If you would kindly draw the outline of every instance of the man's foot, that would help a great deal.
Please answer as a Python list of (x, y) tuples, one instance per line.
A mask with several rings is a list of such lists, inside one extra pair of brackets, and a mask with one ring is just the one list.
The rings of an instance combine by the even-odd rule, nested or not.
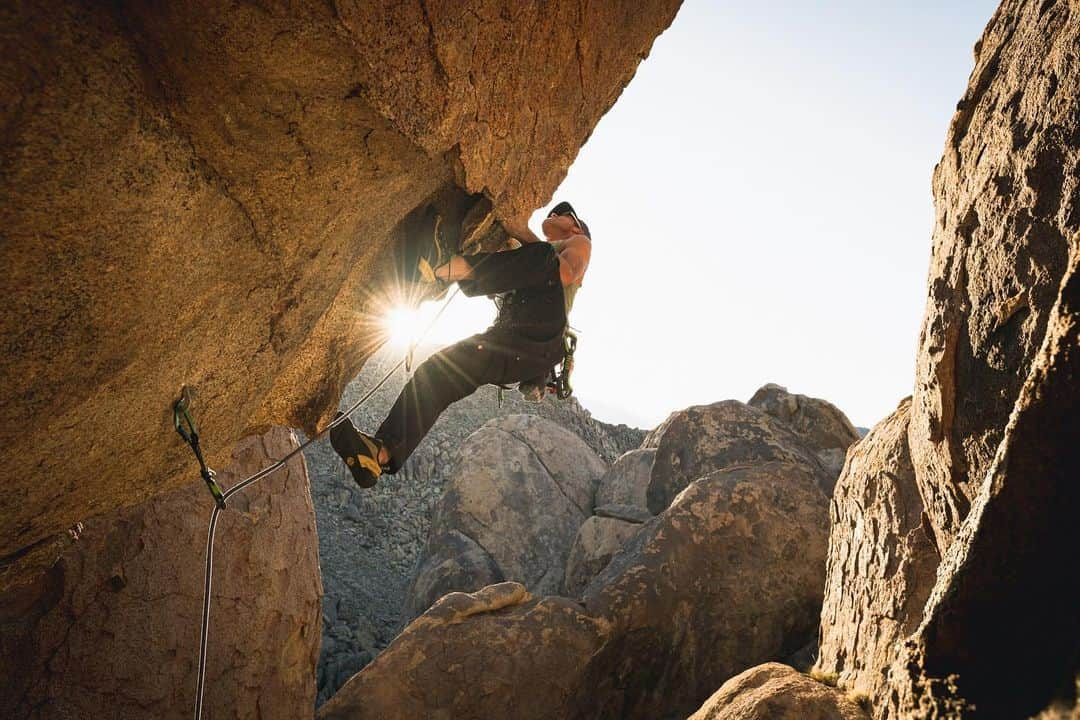
[[(363, 488), (373, 487), (383, 472), (379, 459), (380, 451), (384, 450), (383, 445), (376, 439), (358, 431), (349, 419), (347, 418), (330, 430), (330, 439), (333, 449), (344, 461), (351, 472), (356, 483)], [(334, 419), (343, 415), (339, 411)]]

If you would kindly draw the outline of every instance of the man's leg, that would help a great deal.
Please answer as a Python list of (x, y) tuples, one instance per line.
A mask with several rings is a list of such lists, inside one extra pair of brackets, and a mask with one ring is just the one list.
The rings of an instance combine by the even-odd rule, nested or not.
[(389, 414), (374, 436), (385, 445), (390, 455), (387, 472), (396, 473), (430, 429), (441, 413), (451, 404), (473, 393), (479, 386), (496, 381), (504, 357), (485, 335), (476, 335), (441, 350), (420, 364), (411, 380), (401, 392)]

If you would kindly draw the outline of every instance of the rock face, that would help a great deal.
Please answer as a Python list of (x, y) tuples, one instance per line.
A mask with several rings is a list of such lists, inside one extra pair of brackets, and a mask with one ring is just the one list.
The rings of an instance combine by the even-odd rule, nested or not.
[(975, 68), (949, 128), (944, 154), (933, 175), (936, 214), (927, 303), (918, 350), (910, 434), (912, 460), (940, 552), (950, 545), (987, 473), (1042, 340), (1067, 262), (1069, 238), (1080, 228), (1080, 138), (1080, 60), (1074, 52), (1080, 31), (1075, 3), (1004, 0), (977, 44)]
[(939, 558), (918, 490), (907, 441), (911, 400), (905, 399), (891, 416), (879, 423), (848, 457), (846, 468), (835, 489), (831, 506), (831, 527), (828, 573), (824, 597), (820, 635), (819, 670), (837, 675), (841, 685), (871, 697), (875, 707), (883, 707), (896, 684), (889, 669), (899, 656), (904, 641), (918, 626), (924, 605), (933, 586)]
[[(380, 339), (375, 319), (391, 291), (392, 249), (421, 241), (415, 220), (437, 211), (451, 228), (481, 194), (492, 201), (500, 218), (518, 215), (545, 203), (600, 117), (613, 104), (679, 2), (526, 5), (506, 0), (431, 5), (396, 2), (299, 2), (267, 8), (216, 2), (93, 4), (48, 0), (11, 6), (0, 17), (5, 46), (0, 72), (4, 95), (0, 190), (5, 241), (0, 246), (3, 345), (0, 357), (0, 458), (10, 479), (0, 497), (0, 557), (7, 559), (83, 520), (187, 483), (191, 455), (166, 428), (168, 408), (185, 382), (201, 390), (198, 411), (212, 467), (227, 463), (229, 447), (258, 428), (287, 424), (311, 431), (329, 416), (342, 389)], [(71, 457), (79, 457), (80, 482), (69, 482)]]
[[(561, 402), (551, 397), (540, 403), (523, 402), (517, 392), (507, 392), (501, 404), (494, 387), (485, 387), (447, 409), (400, 471), (369, 490), (360, 491), (327, 441), (319, 440), (304, 451), (311, 476), (319, 532), (320, 560), (324, 586), (324, 640), (319, 672), (319, 703), (326, 699), (390, 643), (413, 614), (408, 611), (407, 598), (415, 577), (423, 574), (435, 593), (475, 586), (459, 584), (465, 572), (482, 584), (503, 579), (494, 563), (488, 581), (483, 556), (465, 536), (453, 535), (462, 547), (447, 561), (420, 566), (422, 552), (431, 538), (432, 517), (454, 470), (458, 450), (467, 437), (492, 418), (532, 412), (572, 431), (608, 463), (642, 442), (645, 432), (622, 425), (615, 426), (597, 421), (572, 398)], [(341, 407), (348, 407), (384, 376), (400, 359), (403, 351), (388, 346), (370, 358), (362, 373), (347, 387)], [(358, 427), (372, 430), (379, 425), (405, 381), (401, 370), (352, 415)], [(437, 596), (422, 601), (420, 611), (429, 606)]]
[[(491, 603), (452, 593), (407, 627), (386, 651), (348, 683), (321, 711), (320, 718), (491, 717), (512, 707), (517, 718), (667, 717), (690, 713), (725, 679), (743, 668), (792, 651), (804, 645), (816, 624), (823, 577), (827, 523), (826, 500), (819, 487), (819, 477), (801, 464), (771, 462), (713, 472), (689, 485), (665, 512), (641, 528), (630, 543), (585, 590), (580, 603), (557, 597), (487, 610)], [(475, 594), (504, 593), (489, 587)], [(458, 606), (452, 615), (444, 608)]]
[[(556, 594), (561, 590), (567, 555), (582, 523), (591, 515), (597, 482), (608, 468), (583, 441), (555, 423), (531, 415), (514, 415), (488, 422), (465, 441), (451, 482), (436, 511), (432, 526), (432, 536), (421, 558), (420, 570), (409, 596), (409, 609), (413, 617), (427, 609), (432, 601), (451, 590), (474, 591), (493, 580), (492, 563), (501, 577), (519, 582), (536, 594)], [(468, 551), (478, 559), (456, 559), (462, 550), (460, 536), (470, 539), (475, 546)], [(469, 566), (481, 571), (462, 585), (446, 584), (447, 580), (464, 580), (460, 570)], [(448, 573), (435, 570), (448, 564), (455, 569)]]
[(749, 405), (760, 408), (770, 415), (782, 420), (814, 451), (831, 478), (838, 477), (843, 466), (847, 449), (860, 439), (860, 435), (843, 412), (825, 400), (789, 393), (786, 388), (775, 384), (767, 384), (758, 390), (749, 401)]
[(1077, 471), (1080, 466), (1080, 423), (1076, 401), (1080, 394), (1080, 239), (1077, 235), (1058, 301), (1049, 315), (1047, 333), (1006, 428), (1001, 445), (967, 517), (942, 563), (921, 624), (906, 648), (901, 665), (909, 673), (910, 685), (904, 684), (892, 708), (901, 713), (949, 713), (965, 707), (988, 717), (1025, 717), (1040, 711), (1064, 684), (1075, 680), (1080, 647), (1080, 581), (1073, 570), (1080, 541), (1080, 526), (1074, 520), (1080, 498)]
[[(198, 474), (188, 485), (139, 505), (89, 520), (79, 541), (68, 548), (39, 584), (5, 596), (0, 615), (0, 716), (7, 718), (108, 717), (117, 718), (188, 718), (194, 703), (201, 612), (205, 539), (212, 502)], [(314, 517), (303, 459), (298, 457), (277, 473), (233, 498), (218, 523), (205, 704), (205, 715), (216, 718), (302, 717), (310, 712), (315, 698), (315, 671), (320, 635), (319, 599), (321, 594)], [(227, 487), (296, 447), (292, 433), (279, 428), (239, 443), (234, 453), (234, 462), (218, 475)]]
[(786, 424), (758, 409), (733, 400), (729, 400), (706, 406), (694, 406), (673, 414), (645, 440), (646, 447), (655, 442), (656, 451), (647, 492), (648, 509), (655, 514), (662, 512), (691, 481), (712, 471), (742, 464), (779, 461), (801, 464), (820, 475), (823, 488), (832, 485), (816, 457)]
[(868, 720), (869, 716), (852, 698), (837, 690), (779, 663), (767, 663), (749, 669), (730, 679), (695, 713), (687, 720)]
[(917, 357), (915, 392), (910, 406), (906, 450), (901, 435), (904, 407), (855, 449), (836, 490), (819, 668), (838, 672), (848, 684), (874, 693), (876, 717), (1027, 717), (1047, 706), (1056, 689), (1076, 677), (1080, 630), (1075, 610), (1080, 593), (1073, 567), (1079, 541), (1075, 519), (1078, 421), (1076, 258), (1080, 242), (1080, 57), (1075, 53), (1080, 27), (1074, 3), (1005, 1), (995, 14), (976, 47), (976, 67), (948, 132), (945, 154), (933, 177), (937, 211), (927, 304)]

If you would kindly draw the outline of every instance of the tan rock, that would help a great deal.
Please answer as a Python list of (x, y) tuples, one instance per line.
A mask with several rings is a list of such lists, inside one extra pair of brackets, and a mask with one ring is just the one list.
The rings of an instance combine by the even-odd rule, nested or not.
[[(211, 467), (223, 466), (235, 441), (271, 424), (315, 429), (334, 410), (342, 389), (382, 339), (376, 320), (392, 292), (393, 250), (419, 242), (417, 221), (434, 204), (452, 227), (482, 192), (505, 217), (546, 203), (599, 118), (611, 107), (679, 2), (534, 5), (502, 0), (426, 5), (395, 2), (298, 2), (270, 7), (214, 2), (100, 4), (45, 0), (9, 6), (0, 19), (0, 33), (8, 39), (0, 66), (4, 98), (0, 224), (4, 226), (0, 372), (0, 458), (9, 479), (0, 495), (0, 559), (9, 557), (92, 516), (186, 484), (193, 459), (168, 428), (168, 407), (185, 382), (202, 391), (198, 411)], [(79, 466), (79, 482), (69, 482), (73, 462)]]
[[(202, 597), (205, 540), (212, 501), (198, 474), (186, 486), (139, 505), (89, 520), (79, 541), (65, 550), (32, 597), (0, 596), (0, 613), (5, 623), (0, 650), (0, 716), (7, 718), (190, 718), (194, 706)], [(204, 717), (221, 718), (293, 718), (310, 714), (315, 698), (315, 671), (321, 631), (321, 589), (314, 516), (303, 457), (296, 457), (285, 468), (234, 497), (218, 522)], [(232, 463), (218, 476), (227, 487), (296, 447), (292, 432), (278, 428), (239, 443)]]
[(838, 676), (840, 684), (874, 698), (874, 706), (883, 706), (894, 684), (889, 669), (899, 656), (904, 641), (922, 621), (923, 608), (934, 582), (939, 559), (924, 512), (907, 446), (910, 400), (905, 398), (894, 413), (873, 428), (864, 441), (852, 448), (832, 499), (828, 570), (823, 603), (817, 671)]
[(613, 518), (593, 516), (589, 518), (581, 525), (568, 555), (563, 586), (563, 594), (573, 597), (577, 596), (599, 572), (605, 568), (615, 554), (621, 550), (626, 541), (640, 529), (642, 525)]
[(730, 679), (697, 711), (687, 720), (868, 720), (869, 716), (853, 697), (780, 663), (767, 663), (749, 669)]
[(787, 423), (794, 431), (816, 454), (831, 478), (838, 478), (843, 465), (847, 449), (860, 439), (859, 434), (843, 412), (825, 400), (789, 393), (786, 388), (775, 384), (767, 384), (756, 391), (748, 403)]
[(672, 414), (645, 439), (645, 446), (656, 447), (647, 494), (648, 509), (655, 514), (661, 512), (690, 482), (715, 470), (746, 464), (779, 461), (802, 464), (819, 475), (819, 485), (831, 489), (832, 479), (828, 478), (815, 455), (786, 424), (761, 410), (733, 400), (728, 400), (705, 406), (694, 406)]

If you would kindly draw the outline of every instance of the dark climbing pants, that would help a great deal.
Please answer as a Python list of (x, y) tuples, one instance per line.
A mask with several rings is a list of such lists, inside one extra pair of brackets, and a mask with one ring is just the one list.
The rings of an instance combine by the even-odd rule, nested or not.
[(397, 472), (446, 408), (486, 384), (508, 384), (543, 376), (562, 359), (562, 330), (565, 324), (561, 285), (558, 279), (558, 263), (550, 246), (544, 243), (500, 253), (470, 255), (466, 257), (473, 269), (473, 279), (459, 283), (465, 295), (478, 295), (539, 288), (540, 297), (550, 288), (557, 303), (537, 302), (532, 317), (515, 317), (521, 324), (499, 324), (439, 351), (422, 363), (399, 396), (376, 436), (387, 445), (391, 456), (389, 473)]

